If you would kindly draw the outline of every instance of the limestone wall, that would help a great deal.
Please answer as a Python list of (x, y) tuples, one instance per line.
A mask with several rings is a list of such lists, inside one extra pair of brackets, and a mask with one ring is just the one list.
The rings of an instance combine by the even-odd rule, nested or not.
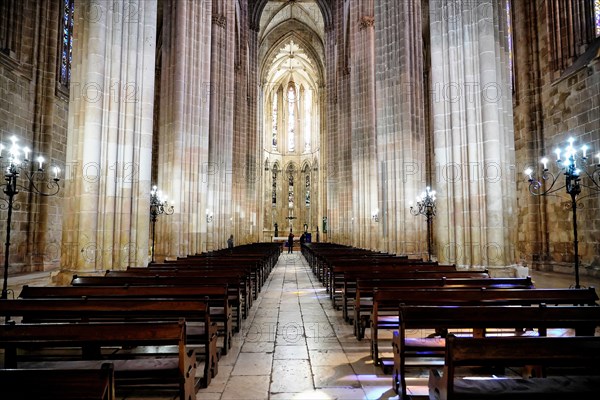
[[(540, 172), (539, 159), (546, 154), (551, 161), (549, 166), (550, 172), (556, 172), (554, 149), (558, 146), (564, 148), (569, 137), (574, 137), (576, 147), (586, 142), (595, 156), (600, 150), (600, 77), (599, 38), (587, 44), (584, 37), (577, 37), (571, 54), (565, 53), (558, 60), (555, 50), (558, 40), (553, 31), (553, 14), (547, 1), (538, 0), (530, 2), (514, 2), (515, 24), (515, 75), (516, 85), (514, 93), (516, 165), (515, 178), (518, 184), (519, 224), (517, 250), (520, 258), (525, 262), (540, 268), (548, 268), (572, 273), (574, 260), (572, 214), (565, 189), (559, 190), (560, 197), (539, 198), (531, 195), (528, 190), (528, 184), (522, 172), (528, 165)], [(578, 204), (578, 232), (580, 261), (583, 267), (581, 273), (595, 273), (600, 264), (600, 196), (596, 195), (581, 200)], [(575, 33), (584, 30), (584, 18), (579, 14), (568, 25)], [(591, 6), (591, 1), (583, 0), (574, 3), (584, 6)], [(584, 188), (581, 197), (591, 193)], [(556, 183), (563, 185), (565, 181), (563, 177)], [(568, 38), (562, 37), (562, 42), (569, 42)], [(582, 183), (590, 182), (583, 178)]]
[[(0, 12), (4, 14), (0, 21), (0, 28), (2, 32), (0, 58), (0, 142), (7, 146), (12, 135), (18, 136), (20, 146), (27, 146), (36, 154), (42, 154), (46, 160), (46, 165), (59, 165), (64, 172), (66, 143), (68, 95), (57, 89), (57, 81), (59, 13), (59, 0), (36, 1), (32, 0), (3, 2)], [(44, 270), (58, 266), (61, 253), (62, 203), (63, 189), (56, 196), (48, 198), (22, 191), (16, 196), (11, 226), (10, 267), (11, 272)], [(0, 223), (3, 245), (7, 216), (5, 194), (0, 192)], [(18, 184), (28, 185), (22, 174)], [(4, 260), (4, 245), (0, 250), (0, 259)], [(7, 159), (2, 159), (2, 166)]]

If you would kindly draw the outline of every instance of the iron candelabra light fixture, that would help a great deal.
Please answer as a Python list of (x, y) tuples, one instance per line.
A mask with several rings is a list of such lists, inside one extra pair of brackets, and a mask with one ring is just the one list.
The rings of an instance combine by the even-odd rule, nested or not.
[(433, 218), (436, 214), (436, 192), (431, 190), (431, 189), (428, 185), (425, 191), (419, 196), (417, 196), (417, 203), (416, 207), (410, 205), (410, 213), (415, 216), (422, 215), (426, 217), (427, 229), (427, 239), (428, 257), (428, 261), (431, 261), (432, 251), (432, 226)]
[[(528, 179), (530, 193), (535, 196), (555, 196), (560, 197), (557, 193), (564, 188), (570, 199), (566, 206), (572, 210), (573, 241), (575, 276), (575, 288), (580, 288), (579, 269), (579, 258), (577, 210), (579, 206), (577, 202), (583, 199), (600, 193), (600, 152), (595, 156), (597, 163), (589, 161), (588, 153), (589, 147), (585, 144), (581, 146), (579, 150), (573, 146), (575, 139), (571, 136), (565, 149), (556, 148), (554, 151), (559, 172), (555, 174), (549, 171), (548, 165), (550, 161), (546, 156), (539, 161), (544, 167), (539, 179), (535, 175), (535, 171), (531, 168), (527, 168), (524, 172)], [(589, 189), (588, 195), (580, 196), (582, 188)], [(557, 183), (562, 174), (565, 178), (565, 183), (561, 185)], [(586, 178), (587, 183), (582, 182), (582, 177)], [(593, 167), (592, 173), (587, 170)]]
[(174, 207), (168, 204), (167, 197), (163, 195), (162, 191), (158, 190), (156, 184), (152, 189), (150, 193), (150, 214), (152, 225), (152, 237), (151, 258), (151, 262), (154, 263), (155, 261), (155, 227), (158, 216), (163, 214), (168, 215), (172, 215), (174, 212)]
[[(48, 197), (56, 195), (60, 191), (59, 181), (60, 169), (57, 165), (52, 168), (54, 177), (49, 179), (44, 170), (45, 159), (41, 155), (36, 158), (35, 162), (31, 162), (29, 157), (32, 152), (28, 147), (22, 147), (18, 145), (18, 138), (14, 135), (10, 138), (11, 142), (11, 146), (6, 148), (7, 154), (4, 156), (5, 146), (0, 143), (0, 160), (6, 159), (6, 165), (2, 160), (2, 168), (4, 168), (4, 176), (6, 183), (2, 184), (3, 192), (7, 195), (8, 199), (0, 199), (0, 209), (7, 210), (6, 235), (4, 260), (3, 283), (0, 299), (8, 299), (8, 279), (12, 214), (14, 209), (18, 209), (14, 203), (14, 197), (22, 191)], [(21, 174), (27, 180), (26, 186), (18, 183)]]

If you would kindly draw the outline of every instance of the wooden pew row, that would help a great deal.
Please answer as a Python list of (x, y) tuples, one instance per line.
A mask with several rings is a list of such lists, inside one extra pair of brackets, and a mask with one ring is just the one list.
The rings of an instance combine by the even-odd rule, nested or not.
[[(489, 274), (480, 272), (457, 271), (451, 272), (421, 271), (414, 271), (412, 272), (395, 273), (391, 276), (387, 274), (372, 274), (373, 278), (382, 279), (396, 280), (404, 283), (412, 280), (429, 279), (439, 280), (440, 279), (477, 279), (479, 280), (490, 279)], [(369, 325), (369, 316), (373, 307), (373, 300), (367, 296), (373, 296), (374, 291), (372, 286), (365, 296), (361, 295), (360, 283), (356, 283), (355, 298), (353, 310), (353, 322), (355, 329), (355, 335), (360, 341), (364, 336), (364, 328)], [(405, 284), (410, 287), (410, 283)]]
[(212, 322), (222, 324), (223, 346), (221, 354), (225, 355), (231, 347), (233, 331), (232, 309), (229, 303), (227, 287), (219, 286), (112, 286), (63, 286), (37, 287), (25, 285), (19, 295), (21, 299), (66, 299), (89, 298), (117, 299), (121, 300), (132, 299), (147, 299), (160, 298), (186, 300), (208, 301), (210, 308), (210, 317)]
[(190, 300), (156, 299), (129, 299), (125, 300), (97, 298), (85, 299), (34, 299), (0, 300), (0, 315), (6, 318), (21, 317), (23, 323), (32, 324), (38, 324), (42, 327), (49, 323), (64, 322), (74, 323), (107, 322), (132, 322), (179, 321), (182, 317), (187, 321), (186, 338), (187, 344), (197, 346), (203, 351), (205, 363), (202, 385), (206, 387), (218, 371), (217, 326), (210, 319), (210, 307), (207, 302)]
[(344, 315), (345, 320), (354, 322), (354, 312), (351, 319), (347, 309), (357, 309), (357, 314), (370, 312), (372, 308), (372, 298), (375, 289), (398, 288), (452, 288), (457, 289), (471, 287), (481, 288), (508, 289), (533, 289), (534, 285), (531, 277), (523, 278), (500, 278), (478, 277), (471, 277), (457, 278), (444, 276), (440, 277), (422, 278), (397, 278), (396, 274), (364, 273), (347, 273), (345, 279), (355, 282), (348, 290), (345, 282), (344, 286), (342, 310), (346, 309)]
[(348, 258), (339, 258), (327, 263), (320, 273), (319, 280), (323, 282), (327, 290), (331, 292), (335, 288), (335, 284), (343, 280), (343, 274), (347, 271), (360, 271), (367, 272), (373, 270), (396, 270), (400, 271), (409, 270), (419, 270), (456, 271), (455, 265), (440, 265), (436, 262), (431, 262), (402, 258), (387, 258), (383, 261), (373, 257), (361, 257), (360, 259)]
[(524, 329), (536, 329), (539, 336), (546, 336), (549, 328), (563, 328), (574, 329), (577, 336), (593, 336), (597, 326), (600, 326), (600, 307), (572, 307), (568, 306), (548, 307), (465, 306), (399, 306), (399, 329), (393, 333), (393, 387), (403, 400), (408, 398), (406, 380), (408, 367), (434, 367), (443, 365), (444, 358), (445, 338), (440, 336), (420, 338), (408, 337), (407, 332), (417, 330), (438, 330), (466, 329), (471, 330), (474, 337), (484, 337), (493, 329), (512, 329), (515, 335), (527, 334)]
[(366, 319), (359, 315), (356, 320), (361, 322), (360, 327), (363, 335), (367, 325), (371, 326), (372, 357), (376, 365), (380, 365), (378, 334), (379, 329), (395, 329), (399, 326), (398, 313), (398, 304), (411, 305), (452, 306), (467, 305), (483, 306), (488, 305), (508, 306), (555, 305), (573, 305), (596, 306), (598, 298), (594, 288), (584, 289), (489, 289), (485, 288), (439, 289), (388, 288), (374, 290), (373, 306), (370, 318)]
[[(236, 313), (236, 331), (239, 330), (242, 318), (246, 318), (252, 303), (252, 291), (250, 281), (247, 276), (240, 271), (200, 270), (188, 270), (176, 269), (155, 271), (145, 268), (137, 268), (132, 270), (122, 271), (110, 270), (105, 272), (104, 277), (114, 279), (148, 278), (157, 280), (168, 279), (177, 279), (190, 281), (194, 285), (227, 287), (230, 295), (230, 303), (235, 307)], [(83, 281), (73, 279), (72, 285), (80, 285)]]
[(229, 302), (235, 312), (235, 329), (239, 330), (242, 318), (246, 318), (248, 310), (247, 301), (248, 292), (244, 290), (244, 286), (242, 285), (237, 277), (212, 277), (209, 279), (202, 277), (155, 276), (157, 275), (147, 276), (122, 277), (110, 276), (79, 276), (75, 275), (71, 282), (71, 286), (208, 286), (227, 287), (229, 294)]
[(186, 260), (206, 260), (210, 261), (219, 260), (241, 261), (249, 259), (261, 265), (266, 271), (268, 273), (273, 269), (281, 252), (281, 248), (275, 243), (257, 243), (249, 245), (238, 246), (233, 249), (226, 249), (202, 254), (190, 255), (181, 259)]
[[(429, 387), (429, 398), (442, 400), (467, 399), (500, 399), (521, 400), (544, 399), (592, 399), (597, 397), (600, 384), (600, 374), (598, 366), (600, 362), (600, 337), (513, 337), (491, 338), (462, 338), (450, 336), (446, 341), (445, 362), (442, 375), (437, 369), (430, 372)], [(527, 377), (520, 379), (501, 379), (489, 376), (476, 379), (461, 379), (457, 373), (463, 367), (520, 367), (529, 365), (540, 365), (548, 374), (541, 377)], [(582, 375), (574, 375), (574, 371), (578, 372)]]
[(248, 298), (249, 303), (248, 308), (252, 306), (252, 300), (256, 299), (262, 285), (262, 279), (258, 273), (248, 266), (242, 266), (220, 265), (216, 263), (208, 265), (188, 263), (174, 262), (173, 263), (151, 264), (147, 267), (129, 267), (124, 271), (112, 271), (115, 272), (138, 272), (150, 275), (153, 273), (158, 275), (169, 272), (198, 273), (205, 272), (205, 275), (225, 275), (240, 276), (245, 283), (244, 287), (246, 287), (249, 293)]
[(347, 246), (328, 243), (310, 243), (303, 245), (301, 249), (302, 253), (307, 260), (316, 276), (320, 276), (320, 270), (324, 269), (333, 260), (345, 259), (353, 258), (358, 259), (362, 258), (363, 260), (368, 257), (375, 259), (393, 258), (396, 259), (402, 258), (406, 259), (409, 257), (403, 256), (398, 256), (393, 254), (376, 252), (369, 250), (355, 248)]
[[(334, 281), (334, 275), (332, 275), (336, 267), (355, 267), (367, 270), (373, 267), (394, 267), (401, 268), (407, 265), (420, 265), (424, 267), (429, 266), (438, 266), (438, 262), (430, 262), (417, 259), (409, 259), (406, 257), (392, 257), (388, 255), (384, 256), (376, 254), (377, 255), (364, 255), (358, 258), (348, 255), (344, 255), (328, 258), (323, 260), (318, 264), (316, 274), (319, 280), (324, 283), (328, 290), (331, 286), (331, 282)], [(450, 270), (456, 269), (453, 265)]]
[[(454, 265), (446, 265), (428, 264), (416, 262), (403, 262), (399, 264), (367, 264), (363, 261), (362, 263), (354, 264), (335, 264), (330, 267), (326, 287), (330, 295), (334, 302), (334, 307), (337, 303), (337, 300), (341, 300), (342, 293), (346, 282), (350, 283), (355, 282), (352, 278), (352, 274), (364, 275), (365, 274), (387, 274), (392, 275), (396, 273), (399, 274), (410, 272), (443, 272), (453, 274), (460, 272), (470, 272), (487, 273), (487, 270), (475, 271), (457, 271)], [(346, 277), (347, 273), (350, 278)]]
[(216, 272), (236, 273), (241, 275), (246, 280), (251, 291), (250, 301), (256, 300), (268, 275), (265, 270), (255, 265), (232, 265), (226, 260), (212, 261), (196, 260), (186, 260), (167, 262), (160, 264), (151, 264), (145, 268), (136, 268), (128, 267), (126, 272), (136, 272), (142, 270), (155, 271), (159, 272), (172, 270), (185, 271), (206, 271), (207, 273)]
[[(230, 291), (232, 304), (240, 302), (242, 317), (246, 318), (248, 312), (252, 304), (253, 299), (251, 282), (248, 274), (241, 270), (204, 269), (186, 268), (163, 268), (159, 269), (145, 268), (129, 268), (126, 270), (106, 270), (104, 277), (117, 278), (146, 277), (159, 279), (168, 277), (179, 278), (191, 278), (197, 281), (200, 279), (204, 281), (206, 285), (227, 285)], [(238, 300), (234, 297), (239, 295)]]
[[(186, 346), (186, 322), (154, 322), (132, 323), (52, 324), (28, 324), (0, 325), (0, 346), (6, 349), (5, 368), (84, 369), (97, 368), (107, 360), (100, 355), (100, 349), (108, 347), (112, 354), (111, 362), (114, 366), (114, 377), (117, 388), (130, 385), (177, 385), (180, 399), (195, 400), (197, 389), (195, 382), (196, 358), (194, 350), (188, 350)], [(41, 356), (35, 361), (20, 361), (16, 351), (20, 348), (30, 352), (34, 349), (66, 348), (71, 349), (76, 348), (80, 349), (80, 360), (46, 360)], [(133, 346), (176, 346), (177, 354), (172, 357), (160, 357), (132, 358), (130, 354), (114, 354), (114, 347), (131, 347)], [(70, 379), (70, 375), (60, 379)], [(98, 351), (85, 351), (90, 348)], [(18, 299), (10, 302), (20, 302)]]
[(3, 398), (8, 399), (62, 400), (115, 400), (114, 368), (112, 363), (104, 363), (99, 368), (87, 369), (0, 369), (0, 386)]

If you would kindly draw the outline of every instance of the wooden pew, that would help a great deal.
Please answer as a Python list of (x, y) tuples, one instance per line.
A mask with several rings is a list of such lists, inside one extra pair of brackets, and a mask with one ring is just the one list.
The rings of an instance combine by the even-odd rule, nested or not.
[(196, 280), (202, 279), (207, 283), (215, 282), (222, 285), (222, 280), (226, 280), (227, 285), (232, 287), (232, 294), (237, 291), (238, 287), (244, 302), (248, 303), (249, 308), (252, 302), (252, 284), (248, 275), (242, 270), (221, 270), (217, 269), (205, 270), (174, 268), (157, 270), (145, 268), (136, 268), (125, 271), (113, 270), (106, 270), (104, 277), (169, 277), (192, 278)]
[[(445, 363), (442, 375), (435, 369), (430, 372), (429, 385), (429, 398), (442, 400), (461, 399), (508, 399), (512, 400), (551, 399), (592, 399), (597, 397), (600, 383), (600, 374), (598, 366), (600, 362), (600, 337), (513, 337), (491, 338), (461, 338), (450, 335), (446, 341), (446, 350)], [(458, 377), (457, 370), (463, 367), (520, 367), (528, 365), (541, 365), (548, 372), (547, 376), (517, 379), (500, 379), (493, 377), (466, 380)], [(573, 376), (573, 369), (581, 370), (582, 375)], [(560, 370), (571, 367), (567, 372)]]
[(224, 338), (223, 343), (222, 354), (226, 355), (231, 346), (233, 331), (232, 310), (229, 303), (227, 286), (182, 286), (178, 287), (172, 286), (53, 286), (37, 287), (25, 285), (18, 298), (27, 299), (63, 298), (61, 299), (88, 298), (127, 299), (134, 298), (146, 299), (161, 298), (205, 301), (209, 300), (211, 321), (223, 324), (222, 333)]
[[(377, 280), (378, 279), (398, 280), (404, 282), (412, 280), (427, 279), (490, 279), (489, 274), (481, 272), (456, 271), (451, 273), (447, 272), (424, 271), (396, 273), (391, 276), (387, 274), (372, 274), (371, 277)], [(355, 335), (360, 341), (364, 336), (364, 329), (369, 325), (369, 315), (373, 307), (373, 300), (368, 298), (373, 296), (374, 288), (366, 286), (364, 296), (361, 289), (361, 281), (357, 281), (355, 292), (354, 310), (352, 315), (354, 315), (353, 322), (355, 329)], [(410, 282), (406, 286), (411, 287)]]
[[(398, 272), (397, 273), (415, 272), (419, 271), (424, 272), (438, 272), (457, 273), (455, 265), (439, 265), (436, 263), (405, 259), (387, 259), (383, 262), (378, 262), (370, 258), (366, 259), (336, 262), (330, 264), (324, 276), (325, 287), (330, 294), (330, 298), (333, 298), (337, 292), (343, 285), (344, 279), (344, 275), (349, 272), (358, 272), (363, 273), (380, 271), (386, 273)], [(474, 272), (488, 272), (484, 270)]]
[(359, 308), (360, 312), (370, 312), (373, 305), (372, 300), (366, 300), (373, 297), (373, 291), (377, 288), (381, 289), (398, 287), (403, 288), (450, 288), (473, 287), (501, 288), (516, 289), (533, 289), (534, 287), (531, 277), (523, 278), (491, 278), (478, 272), (464, 272), (459, 274), (428, 274), (429, 277), (403, 278), (399, 274), (373, 273), (345, 273), (349, 280), (354, 280), (354, 285), (347, 289), (345, 283), (342, 299), (342, 312), (346, 308), (343, 316), (349, 323), (351, 319), (347, 308), (354, 309), (355, 305)]
[(236, 313), (236, 322), (235, 329), (238, 330), (241, 325), (241, 320), (246, 317), (249, 311), (248, 306), (248, 293), (243, 285), (237, 277), (213, 277), (209, 279), (202, 277), (185, 277), (152, 275), (144, 276), (125, 277), (107, 276), (82, 276), (74, 275), (70, 285), (77, 286), (210, 286), (227, 287), (229, 292), (229, 302)]
[[(378, 345), (378, 329), (395, 329), (399, 326), (398, 313), (399, 304), (410, 305), (431, 305), (435, 306), (470, 305), (482, 306), (489, 305), (498, 305), (527, 306), (544, 304), (551, 305), (578, 305), (595, 306), (598, 298), (594, 288), (584, 289), (488, 289), (484, 288), (450, 289), (389, 289), (375, 289), (373, 300), (373, 306), (369, 322), (359, 317), (356, 321), (361, 321), (360, 329), (364, 330), (370, 321), (371, 331), (372, 354), (375, 364), (380, 364)], [(391, 311), (392, 315), (385, 315)]]
[(0, 300), (0, 315), (6, 318), (15, 317), (21, 317), (23, 323), (44, 325), (48, 323), (62, 322), (79, 323), (101, 322), (176, 321), (182, 318), (186, 319), (188, 325), (186, 331), (188, 344), (198, 346), (203, 350), (205, 358), (205, 364), (202, 384), (207, 387), (211, 380), (218, 372), (217, 327), (215, 323), (210, 320), (210, 307), (208, 302), (193, 300), (155, 299), (121, 299), (88, 298), (84, 299), (34, 299)]
[(114, 368), (112, 363), (104, 363), (99, 368), (89, 369), (0, 369), (0, 388), (3, 398), (10, 399), (61, 400), (115, 400)]
[(487, 273), (487, 271), (457, 271), (454, 265), (446, 265), (426, 264), (415, 262), (404, 262), (400, 264), (379, 264), (365, 265), (364, 261), (359, 264), (351, 264), (333, 265), (330, 269), (330, 278), (328, 281), (330, 296), (334, 302), (335, 307), (338, 300), (342, 297), (342, 293), (345, 287), (355, 283), (353, 276), (360, 275), (372, 275), (376, 274), (392, 276), (395, 274), (402, 274), (416, 272), (431, 272), (453, 274), (476, 273)]
[[(407, 398), (406, 373), (407, 367), (431, 367), (443, 365), (445, 337), (410, 338), (406, 332), (410, 330), (432, 330), (469, 329), (474, 337), (484, 337), (493, 329), (512, 329), (514, 335), (530, 334), (523, 329), (536, 329), (535, 335), (546, 336), (549, 328), (563, 328), (574, 329), (577, 336), (593, 336), (597, 326), (600, 326), (600, 307), (573, 307), (569, 306), (547, 307), (468, 306), (399, 306), (399, 330), (394, 333), (392, 345), (393, 353), (393, 387), (403, 400)], [(386, 360), (381, 362), (385, 366)]]
[[(197, 389), (195, 382), (196, 363), (194, 350), (188, 350), (186, 346), (186, 323), (182, 321), (174, 322), (110, 323), (68, 324), (17, 324), (0, 326), (0, 346), (6, 349), (5, 368), (89, 369), (98, 367), (107, 360), (101, 355), (100, 348), (110, 347), (116, 385), (117, 388), (128, 385), (157, 384), (174, 384), (178, 385), (180, 399), (195, 400)], [(44, 360), (42, 355), (34, 357), (34, 361), (20, 361), (16, 350), (23, 347), (30, 352), (34, 349), (58, 348), (82, 348), (80, 360), (55, 360)], [(177, 355), (173, 357), (160, 357), (150, 356), (133, 358), (128, 352), (114, 354), (114, 346), (121, 347), (150, 346), (177, 346)], [(91, 348), (99, 351), (85, 351)], [(61, 379), (71, 379), (68, 375)], [(17, 300), (10, 302), (21, 302)]]
[[(126, 272), (153, 271), (156, 273), (161, 273), (167, 271), (180, 271), (190, 273), (189, 271), (206, 271), (207, 274), (222, 272), (229, 274), (236, 274), (242, 276), (251, 290), (252, 295), (250, 299), (256, 299), (266, 278), (267, 274), (266, 267), (260, 266), (255, 262), (248, 265), (239, 265), (235, 260), (211, 259), (202, 260), (190, 259), (169, 261), (159, 264), (154, 263), (142, 268), (128, 267)], [(235, 265), (231, 264), (235, 261)]]

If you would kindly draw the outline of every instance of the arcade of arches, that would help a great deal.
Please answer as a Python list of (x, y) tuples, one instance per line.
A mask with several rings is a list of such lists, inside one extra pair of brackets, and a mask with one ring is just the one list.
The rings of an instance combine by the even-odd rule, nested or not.
[[(66, 282), (73, 273), (147, 265), (151, 254), (150, 189), (155, 184), (166, 194), (175, 212), (156, 221), (156, 260), (221, 249), (232, 233), (236, 244), (263, 241), (305, 230), (319, 240), (420, 257), (427, 256), (425, 219), (410, 214), (410, 203), (429, 185), (437, 191), (437, 212), (433, 224), (433, 254), (440, 262), (489, 267), (497, 275), (518, 275), (533, 267), (571, 272), (574, 258), (570, 205), (563, 197), (533, 197), (522, 171), (527, 165), (539, 169), (538, 160), (573, 137), (577, 145), (586, 143), (594, 154), (600, 151), (600, 3), (593, 0), (548, 1), (482, 0), (114, 0), (5, 0), (0, 6), (0, 141), (6, 146), (13, 134), (62, 172), (58, 195), (44, 198), (22, 189), (12, 216), (9, 273), (54, 270), (57, 282)], [(593, 273), (600, 265), (600, 196), (589, 196), (579, 203), (579, 255), (583, 273)], [(8, 210), (1, 206), (0, 225), (5, 231)]]

